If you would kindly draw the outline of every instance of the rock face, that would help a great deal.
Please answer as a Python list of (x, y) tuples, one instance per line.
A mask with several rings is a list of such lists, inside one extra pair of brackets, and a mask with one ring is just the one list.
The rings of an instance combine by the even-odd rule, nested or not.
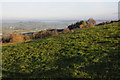
[(92, 18), (91, 17), (88, 21), (88, 27), (94, 27), (94, 26), (96, 23), (96, 21)]

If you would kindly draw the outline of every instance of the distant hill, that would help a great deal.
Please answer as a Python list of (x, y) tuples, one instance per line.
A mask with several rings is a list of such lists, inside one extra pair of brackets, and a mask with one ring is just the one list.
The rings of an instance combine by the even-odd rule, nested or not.
[[(24, 32), (28, 31), (29, 30), (38, 30), (51, 29), (58, 28), (56, 29), (61, 28), (59, 29), (63, 28), (67, 28), (67, 26), (73, 23), (77, 22), (77, 20), (56, 20), (58, 21), (52, 20), (47, 20), (43, 21), (45, 20), (37, 21), (16, 21), (16, 20), (12, 22), (8, 21), (3, 21), (2, 25), (0, 25), (1, 29), (0, 27), (0, 32), (3, 32), (5, 34), (9, 34), (15, 31), (19, 31), (18, 32), (22, 30)], [(107, 20), (97, 20), (97, 23), (100, 23), (105, 21)]]
[[(3, 29), (7, 29), (6, 28), (8, 29), (12, 28), (17, 29), (22, 29), (29, 30), (34, 29), (38, 29), (43, 30), (41, 29), (55, 28), (65, 28), (69, 25), (73, 23), (77, 22), (77, 20), (60, 20), (56, 21), (52, 20), (47, 20), (45, 21), (27, 21), (13, 22), (3, 22), (1, 26), (2, 26)], [(107, 20), (97, 20), (97, 23), (103, 22)]]

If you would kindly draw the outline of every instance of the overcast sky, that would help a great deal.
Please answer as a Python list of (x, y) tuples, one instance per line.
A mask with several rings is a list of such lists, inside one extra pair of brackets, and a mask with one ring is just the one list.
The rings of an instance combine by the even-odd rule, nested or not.
[[(63, 0), (59, 1), (55, 0), (23, 0), (19, 1), (15, 0), (11, 0), (11, 2), (8, 2), (8, 0), (3, 0), (1, 4), (2, 14), (2, 18), (5, 19), (37, 19), (41, 19), (41, 20), (45, 19), (49, 20), (62, 19), (87, 19), (93, 17), (91, 18), (100, 19), (108, 19), (112, 20), (113, 19), (117, 19), (118, 17), (118, 1), (120, 0)], [(35, 2), (36, 1), (38, 2)]]
[(0, 0), (0, 2), (118, 2), (120, 0)]

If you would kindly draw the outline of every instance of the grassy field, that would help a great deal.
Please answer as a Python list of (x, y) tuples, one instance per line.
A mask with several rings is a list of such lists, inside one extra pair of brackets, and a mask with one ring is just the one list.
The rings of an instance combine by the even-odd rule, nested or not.
[(96, 79), (100, 78), (102, 80), (106, 80), (119, 79), (120, 77), (120, 72), (119, 74), (120, 68), (120, 48), (119, 50), (120, 44), (120, 27), (117, 23), (114, 23), (105, 25), (99, 26), (94, 27), (96, 28), (89, 28), (77, 29), (73, 32), (72, 32), (65, 34), (61, 34), (58, 36), (48, 37), (43, 39), (39, 39), (23, 43), (14, 44), (6, 46), (3, 46), (2, 51), (2, 63), (3, 69), (2, 67), (3, 73), (3, 78), (85, 78)]

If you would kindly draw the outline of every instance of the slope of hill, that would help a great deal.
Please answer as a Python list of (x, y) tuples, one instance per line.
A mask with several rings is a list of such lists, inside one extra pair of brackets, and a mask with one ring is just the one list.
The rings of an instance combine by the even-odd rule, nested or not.
[(3, 77), (6, 78), (90, 78), (92, 79), (99, 78), (103, 80), (106, 79), (112, 80), (110, 79), (116, 79), (120, 78), (119, 69), (120, 71), (120, 57), (119, 59), (120, 53), (119, 47), (120, 43), (120, 34), (119, 29), (120, 31), (120, 25), (119, 27), (117, 22), (115, 23), (105, 25), (97, 26), (94, 28), (89, 28), (77, 29), (73, 32), (72, 32), (65, 34), (61, 34), (58, 36), (49, 37), (47, 38), (34, 40), (26, 43), (20, 43), (7, 46), (3, 46), (2, 51), (2, 55)]

